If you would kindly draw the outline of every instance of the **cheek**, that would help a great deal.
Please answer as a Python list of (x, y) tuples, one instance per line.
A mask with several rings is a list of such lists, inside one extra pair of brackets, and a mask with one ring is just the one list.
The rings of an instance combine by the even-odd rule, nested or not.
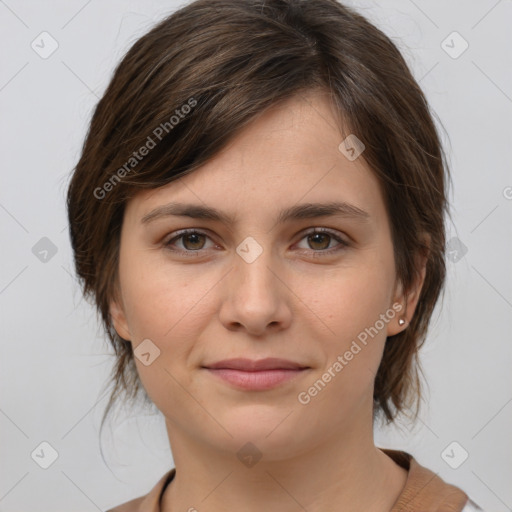
[[(368, 258), (366, 263), (339, 268), (331, 272), (314, 286), (314, 295), (308, 293), (313, 297), (312, 304), (321, 312), (323, 317), (328, 319), (336, 326), (338, 331), (354, 333), (353, 328), (365, 328), (369, 323), (373, 324), (388, 307), (392, 289), (392, 280), (393, 274), (390, 266), (378, 258)], [(305, 282), (303, 294), (306, 294), (307, 284)]]
[(157, 343), (166, 344), (167, 340), (188, 338), (200, 324), (201, 318), (205, 318), (204, 312), (208, 305), (209, 298), (208, 293), (215, 284), (213, 277), (207, 274), (199, 275), (194, 265), (177, 268), (170, 265), (162, 251), (156, 252), (139, 252), (139, 258), (135, 250), (131, 254), (120, 261), (120, 271), (126, 315), (132, 332), (136, 341), (146, 338), (154, 339)]
[[(310, 303), (311, 309), (323, 322), (318, 321), (319, 331), (325, 333), (323, 339), (327, 367), (331, 366), (340, 355), (349, 361), (342, 373), (353, 379), (370, 382), (379, 365), (386, 338), (386, 328), (388, 323), (393, 320), (395, 312), (391, 310), (389, 301), (391, 296), (393, 272), (392, 261), (367, 254), (368, 258), (361, 258), (358, 264), (336, 269), (314, 287), (315, 291)], [(305, 282), (302, 295), (306, 293), (307, 288)], [(381, 315), (386, 316), (383, 321)]]
[(218, 280), (206, 272), (201, 276), (191, 266), (187, 269), (177, 271), (168, 264), (126, 258), (120, 268), (120, 273), (127, 321), (133, 336), (132, 340), (135, 352), (142, 341), (148, 339), (161, 351), (150, 365), (146, 365), (135, 356), (135, 361), (140, 380), (150, 398), (160, 410), (186, 407), (190, 408), (184, 388), (191, 389), (191, 365), (196, 361), (190, 356), (201, 334), (211, 320), (213, 308), (212, 299), (214, 295), (212, 289)]

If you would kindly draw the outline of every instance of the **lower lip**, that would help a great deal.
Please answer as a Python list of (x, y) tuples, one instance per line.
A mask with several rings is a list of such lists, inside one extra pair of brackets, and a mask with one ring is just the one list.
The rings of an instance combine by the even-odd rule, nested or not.
[(247, 390), (265, 390), (273, 388), (298, 376), (305, 372), (306, 368), (294, 370), (292, 369), (283, 369), (252, 371), (246, 371), (230, 369), (213, 369), (207, 368), (208, 371), (235, 386)]

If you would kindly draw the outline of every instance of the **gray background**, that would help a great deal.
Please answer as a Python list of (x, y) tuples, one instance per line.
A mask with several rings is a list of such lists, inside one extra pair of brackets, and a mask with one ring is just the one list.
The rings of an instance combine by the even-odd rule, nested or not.
[[(173, 1), (0, 1), (1, 64), (0, 69), (0, 139), (2, 143), (0, 205), (2, 261), (0, 280), (0, 303), (2, 319), (1, 394), (0, 407), (1, 451), (0, 511), (103, 510), (147, 492), (173, 464), (162, 417), (149, 411), (126, 411), (102, 434), (103, 461), (99, 439), (99, 422), (107, 400), (99, 394), (114, 361), (92, 308), (82, 299), (73, 272), (64, 201), (70, 171), (77, 161), (91, 112), (108, 83), (114, 67), (131, 44), (161, 18), (181, 5)], [(510, 167), (512, 96), (512, 2), (508, 0), (462, 1), (388, 0), (379, 2), (348, 1), (386, 32), (399, 45), (447, 133), (442, 136), (450, 159), (454, 185), (450, 198), (453, 204), (454, 224), (448, 224), (448, 238), (452, 239), (445, 301), (436, 313), (428, 341), (421, 354), (428, 385), (425, 389), (426, 401), (416, 426), (401, 423), (398, 428), (377, 430), (376, 445), (409, 451), (424, 465), (460, 487), (488, 511), (512, 510), (512, 337), (512, 175)], [(47, 470), (39, 466), (52, 454), (45, 440), (59, 456)], [(59, 44), (55, 52), (44, 59), (52, 44)], [(469, 457), (456, 469), (450, 467), (461, 462), (465, 450)], [(465, 40), (469, 46), (460, 56)]]

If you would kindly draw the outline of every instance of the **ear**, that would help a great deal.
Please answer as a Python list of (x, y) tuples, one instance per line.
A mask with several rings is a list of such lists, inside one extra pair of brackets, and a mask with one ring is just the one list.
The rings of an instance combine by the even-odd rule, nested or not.
[(110, 313), (114, 327), (118, 335), (122, 338), (126, 340), (131, 341), (132, 337), (126, 320), (126, 316), (123, 307), (119, 305), (120, 301), (113, 299), (110, 303)]
[[(428, 260), (430, 247), (431, 238), (429, 234), (425, 233), (421, 237), (425, 246), (424, 251), (418, 251), (415, 257), (416, 279), (408, 290), (403, 290), (402, 282), (398, 282), (398, 286), (395, 286), (395, 292), (392, 304), (390, 306), (395, 305), (392, 309), (398, 312), (389, 324), (388, 323), (387, 335), (392, 336), (402, 331), (407, 328), (414, 314), (422, 290), (426, 275), (426, 265)], [(401, 317), (406, 321), (403, 325), (398, 324)], [(401, 309), (397, 311), (397, 305), (401, 304)]]

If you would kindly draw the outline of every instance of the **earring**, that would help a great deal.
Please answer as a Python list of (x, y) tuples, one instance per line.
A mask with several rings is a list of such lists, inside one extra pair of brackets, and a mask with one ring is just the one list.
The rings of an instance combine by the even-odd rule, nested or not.
[(401, 318), (398, 320), (398, 324), (401, 326), (403, 326), (406, 322), (407, 321), (403, 318)]

